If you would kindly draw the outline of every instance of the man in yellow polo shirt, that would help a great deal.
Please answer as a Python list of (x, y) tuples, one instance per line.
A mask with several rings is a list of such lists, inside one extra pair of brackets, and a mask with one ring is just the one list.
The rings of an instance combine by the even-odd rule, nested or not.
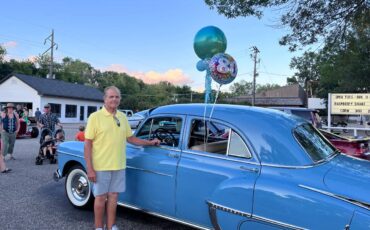
[(126, 116), (121, 112), (117, 110), (121, 99), (121, 94), (119, 89), (113, 85), (104, 89), (104, 107), (100, 110), (91, 114), (88, 121), (85, 133), (85, 141), (84, 154), (87, 166), (87, 174), (89, 179), (93, 184), (93, 193), (95, 197), (94, 210), (95, 228), (98, 230), (103, 230), (103, 220), (106, 209), (106, 224), (108, 230), (118, 230), (115, 224), (118, 193), (123, 192), (125, 188), (126, 149), (126, 141), (136, 145), (159, 145), (160, 141), (158, 139), (150, 140), (143, 140), (132, 136), (132, 132)]

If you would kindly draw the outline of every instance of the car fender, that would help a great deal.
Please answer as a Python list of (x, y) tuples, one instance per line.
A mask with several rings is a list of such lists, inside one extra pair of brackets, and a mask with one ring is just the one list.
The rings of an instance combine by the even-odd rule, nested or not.
[(207, 201), (209, 208), (211, 221), (214, 227), (219, 226), (220, 229), (238, 229), (238, 226), (244, 221), (249, 219), (252, 215), (253, 199), (255, 181), (258, 175), (259, 169), (258, 172), (252, 172), (243, 173), (235, 177), (226, 180), (219, 184), (210, 197)]

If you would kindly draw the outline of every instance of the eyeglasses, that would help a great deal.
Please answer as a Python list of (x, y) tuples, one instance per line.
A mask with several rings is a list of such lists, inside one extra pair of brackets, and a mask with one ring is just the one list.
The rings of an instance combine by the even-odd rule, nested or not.
[(120, 127), (120, 123), (119, 119), (115, 116), (113, 116), (114, 119), (118, 127)]

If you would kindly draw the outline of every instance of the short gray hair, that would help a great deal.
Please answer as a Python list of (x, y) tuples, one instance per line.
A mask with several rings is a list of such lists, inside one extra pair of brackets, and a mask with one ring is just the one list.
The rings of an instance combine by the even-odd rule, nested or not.
[(115, 86), (109, 86), (105, 88), (104, 91), (104, 97), (105, 99), (108, 90), (112, 90), (111, 89), (116, 91), (119, 95), (121, 98), (121, 93), (119, 89)]

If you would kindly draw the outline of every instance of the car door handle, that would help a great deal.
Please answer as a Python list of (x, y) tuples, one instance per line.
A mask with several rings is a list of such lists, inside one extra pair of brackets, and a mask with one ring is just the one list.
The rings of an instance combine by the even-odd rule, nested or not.
[(179, 155), (175, 153), (168, 153), (167, 156), (173, 158), (179, 158)]
[(240, 166), (240, 169), (246, 171), (253, 172), (254, 173), (258, 173), (259, 171), (259, 169), (257, 168), (251, 168), (244, 166)]

